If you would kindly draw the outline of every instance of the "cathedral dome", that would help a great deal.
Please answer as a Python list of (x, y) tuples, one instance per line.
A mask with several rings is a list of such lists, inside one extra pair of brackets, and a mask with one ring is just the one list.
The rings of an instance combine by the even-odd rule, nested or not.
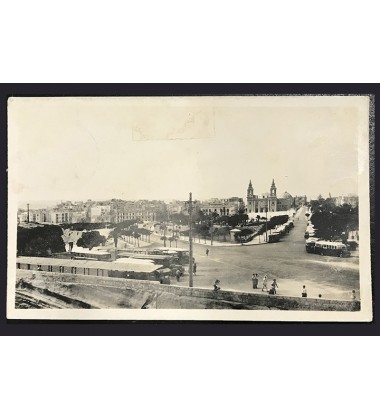
[(282, 196), (282, 198), (287, 199), (292, 198), (291, 194), (287, 192), (285, 192)]

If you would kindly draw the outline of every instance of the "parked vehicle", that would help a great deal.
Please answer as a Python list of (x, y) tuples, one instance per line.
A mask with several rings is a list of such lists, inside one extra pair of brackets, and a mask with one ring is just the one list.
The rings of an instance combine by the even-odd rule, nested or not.
[(306, 241), (306, 252), (310, 253), (314, 253), (315, 243), (321, 239), (317, 238), (313, 237), (314, 238), (308, 238)]
[(268, 236), (268, 242), (271, 243), (278, 242), (280, 240), (281, 234), (279, 233), (273, 233)]
[(333, 242), (320, 240), (315, 243), (314, 250), (314, 254), (325, 255), (343, 257), (348, 257), (351, 255), (349, 251), (348, 250), (346, 245), (340, 242)]
[(358, 247), (358, 242), (354, 240), (348, 240), (347, 242), (348, 248), (349, 250), (356, 251), (356, 250)]
[(158, 247), (160, 248), (150, 249), (152, 250), (147, 250), (147, 254), (150, 255), (169, 255), (178, 257), (180, 265), (181, 264), (188, 264), (189, 262), (189, 252), (187, 249), (177, 248), (172, 248)]

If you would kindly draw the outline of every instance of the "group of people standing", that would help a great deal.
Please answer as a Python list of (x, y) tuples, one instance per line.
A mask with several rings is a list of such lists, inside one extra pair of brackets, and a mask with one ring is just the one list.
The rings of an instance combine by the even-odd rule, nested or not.
[[(268, 280), (267, 275), (264, 275), (262, 285), (262, 289), (260, 290), (268, 292), (270, 294), (276, 294), (276, 290), (278, 287), (278, 285), (276, 279), (273, 279), (273, 282), (271, 283), (271, 287), (272, 288), (268, 289)], [(253, 289), (258, 289), (258, 286), (259, 278), (257, 273), (253, 273), (252, 278)]]

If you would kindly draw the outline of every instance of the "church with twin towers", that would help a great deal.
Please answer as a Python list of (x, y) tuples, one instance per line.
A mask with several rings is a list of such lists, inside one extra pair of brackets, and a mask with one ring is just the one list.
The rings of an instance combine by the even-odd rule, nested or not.
[(280, 197), (277, 196), (277, 187), (273, 178), (269, 193), (266, 193), (259, 196), (254, 194), (254, 189), (251, 180), (250, 180), (247, 191), (247, 205), (246, 209), (247, 213), (262, 213), (267, 211), (272, 212), (285, 211), (291, 209), (294, 205), (294, 198), (287, 191)]

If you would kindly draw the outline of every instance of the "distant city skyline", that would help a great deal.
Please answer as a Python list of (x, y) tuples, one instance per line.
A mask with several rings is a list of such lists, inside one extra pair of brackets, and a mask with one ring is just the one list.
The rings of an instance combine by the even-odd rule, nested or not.
[(18, 205), (40, 201), (105, 201), (113, 198), (125, 200), (187, 200), (190, 190), (195, 199), (203, 201), (214, 197), (223, 198), (237, 196), (246, 199), (246, 191), (250, 179), (257, 196), (267, 192), (274, 178), (279, 197), (287, 190), (292, 196), (305, 195), (311, 200), (320, 194), (324, 197), (358, 193), (358, 173), (359, 169), (358, 140), (362, 134), (360, 107), (367, 98), (359, 97), (323, 97), (316, 97), (126, 98), (12, 98), (9, 102), (10, 176), (9, 188), (17, 195)]
[[(81, 200), (42, 200), (32, 201), (34, 200), (19, 202), (18, 205), (19, 209), (26, 208), (28, 203), (31, 209), (39, 209), (55, 207), (61, 203), (68, 202), (68, 201), (73, 203), (80, 202), (85, 202), (89, 200), (93, 202), (107, 202), (113, 200), (136, 201), (141, 201), (145, 200), (150, 201), (162, 201), (166, 203), (175, 202), (173, 201), (184, 202), (189, 198), (185, 199), (162, 199), (158, 198), (149, 200), (148, 199), (140, 198), (133, 200), (123, 199), (116, 197), (111, 198), (95, 199), (90, 198)], [(310, 200), (317, 199), (317, 196), (310, 197), (306, 194), (292, 194), (292, 197), (297, 197), (306, 196), (308, 201)], [(340, 194), (336, 196), (331, 197), (336, 198), (343, 196), (352, 196), (350, 195), (358, 196), (354, 193), (346, 193), (344, 194)], [(220, 199), (231, 198), (229, 197), (209, 197), (200, 201), (205, 201), (213, 199)], [(239, 196), (235, 196), (241, 198), (246, 202), (246, 196)], [(323, 198), (327, 198), (330, 196), (321, 194)], [(262, 193), (258, 194), (260, 196), (266, 193)], [(193, 197), (194, 201), (198, 199)], [(279, 198), (282, 194), (278, 194)]]

